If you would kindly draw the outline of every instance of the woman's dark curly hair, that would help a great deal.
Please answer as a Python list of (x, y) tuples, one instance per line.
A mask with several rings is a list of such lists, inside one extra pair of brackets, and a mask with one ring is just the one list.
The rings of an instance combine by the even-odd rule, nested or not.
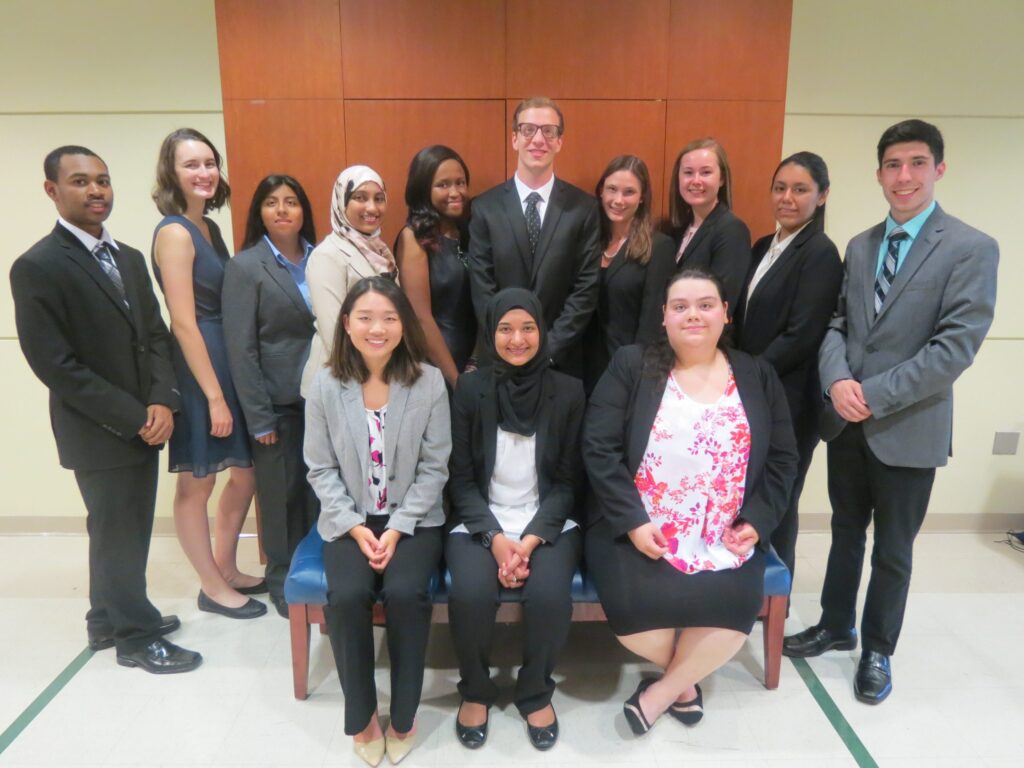
[[(455, 160), (462, 167), (468, 189), (470, 174), (465, 162), (455, 150), (443, 145), (432, 145), (421, 150), (415, 155), (410, 164), (405, 192), (405, 200), (408, 210), (406, 223), (423, 249), (429, 253), (437, 252), (441, 241), (441, 215), (432, 203), (431, 193), (437, 168), (447, 160)], [(468, 194), (462, 216), (455, 222), (459, 231), (460, 245), (464, 251), (468, 246), (468, 227), (470, 202)]]
[[(656, 338), (644, 349), (642, 374), (646, 377), (658, 380), (665, 378), (673, 368), (677, 359), (676, 354), (670, 344), (664, 327), (662, 327)], [(721, 301), (725, 301), (725, 289), (721, 280), (711, 272), (701, 268), (687, 268), (673, 275), (666, 284), (664, 293), (665, 303), (672, 286), (679, 281), (688, 279), (709, 281), (714, 285)], [(731, 333), (732, 326), (727, 324), (717, 343), (718, 349), (724, 349), (732, 346)]]

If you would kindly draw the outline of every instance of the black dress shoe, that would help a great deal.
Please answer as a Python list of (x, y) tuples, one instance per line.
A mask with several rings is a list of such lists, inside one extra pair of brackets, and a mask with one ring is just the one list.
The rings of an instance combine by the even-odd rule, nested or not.
[(864, 650), (855, 676), (854, 685), (855, 696), (859, 701), (869, 704), (878, 704), (888, 697), (892, 690), (890, 658), (885, 655), (877, 652)]
[[(94, 651), (100, 651), (113, 647), (115, 643), (112, 633), (94, 633), (90, 632), (88, 635), (88, 644), (90, 649)], [(181, 625), (179, 618), (175, 615), (161, 616), (161, 621), (158, 631), (161, 636), (169, 634), (179, 629)]]
[(782, 654), (788, 657), (801, 658), (816, 657), (829, 650), (854, 650), (857, 645), (857, 634), (855, 629), (851, 629), (845, 632), (837, 632), (823, 627), (819, 625), (815, 625), (799, 633), (784, 638)]
[(285, 597), (270, 594), (269, 599), (279, 616), (288, 619), (289, 617), (289, 609)]
[(267, 611), (266, 605), (250, 597), (247, 602), (238, 608), (232, 608), (215, 602), (201, 590), (197, 601), (199, 610), (219, 614), (226, 617), (236, 619), (251, 619), (264, 615)]
[(462, 724), (459, 720), (457, 715), (455, 726), (457, 737), (460, 743), (465, 747), (469, 749), (479, 749), (486, 741), (488, 733), (489, 717), (489, 708), (488, 706), (487, 717), (482, 725), (474, 726), (467, 726)]
[(623, 705), (624, 714), (628, 724), (634, 735), (639, 736), (645, 735), (654, 724), (649, 722), (643, 712), (639, 701), (641, 693), (661, 678), (650, 677), (642, 680), (633, 694)]
[(703, 716), (702, 699), (702, 691), (698, 683), (696, 686), (696, 697), (688, 702), (674, 702), (667, 711), (669, 715), (678, 721), (689, 726), (695, 725), (700, 722)]
[(187, 650), (173, 644), (161, 638), (138, 650), (131, 652), (123, 653), (119, 651), (116, 658), (118, 664), (127, 667), (139, 667), (148, 672), (155, 674), (168, 674), (188, 672), (197, 668), (202, 663), (202, 656), (197, 652)]
[(554, 720), (549, 726), (537, 727), (527, 724), (529, 740), (533, 747), (539, 750), (544, 751), (551, 749), (557, 741), (559, 733), (559, 724), (556, 716)]
[(246, 595), (255, 595), (268, 593), (269, 589), (266, 580), (264, 579), (255, 584), (247, 587), (234, 587), (235, 590), (241, 594)]

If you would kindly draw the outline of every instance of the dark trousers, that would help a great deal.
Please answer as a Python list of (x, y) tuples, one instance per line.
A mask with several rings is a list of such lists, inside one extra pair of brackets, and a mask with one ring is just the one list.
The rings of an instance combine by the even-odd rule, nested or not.
[[(571, 582), (581, 556), (582, 538), (579, 528), (575, 528), (560, 535), (554, 544), (545, 544), (535, 548), (529, 563), (530, 575), (522, 588), (523, 621), (525, 634), (522, 666), (518, 673), (514, 701), (523, 717), (550, 704), (555, 685), (552, 675), (559, 654), (567, 641), (572, 615)], [(490, 551), (468, 534), (450, 534), (445, 545), (446, 561), (451, 577), (451, 591), (449, 597), (449, 620), (460, 668), (459, 692), (464, 700), (490, 706), (497, 700), (498, 690), (490, 675), (490, 656), (500, 588), (497, 578), (497, 565)]]
[[(377, 707), (372, 609), (379, 595), (384, 605), (386, 616), (386, 639), (391, 665), (391, 723), (396, 731), (404, 733), (412, 728), (422, 689), (426, 648), (433, 605), (428, 590), (430, 578), (438, 569), (442, 551), (442, 527), (416, 528), (415, 535), (402, 537), (390, 562), (382, 575), (373, 571), (355, 540), (348, 536), (325, 543), (323, 554), (328, 590), (325, 614), (329, 636), (345, 698), (345, 734), (354, 736), (365, 729)], [(384, 533), (387, 516), (374, 516), (367, 523), (377, 537)]]
[(855, 626), (857, 593), (863, 564), (867, 526), (874, 521), (874, 545), (871, 561), (871, 572), (861, 625), (863, 649), (889, 655), (894, 653), (902, 625), (911, 576), (913, 544), (925, 516), (935, 473), (935, 468), (913, 468), (889, 466), (878, 460), (870, 450), (860, 424), (849, 424), (828, 446), (828, 483), (832, 512), (832, 541), (821, 599), (823, 626), (836, 631), (847, 631)]
[(801, 423), (794, 424), (799, 459), (797, 476), (793, 486), (788, 507), (771, 536), (770, 541), (779, 557), (789, 570), (795, 576), (795, 552), (799, 526), (799, 501), (815, 449), (819, 441), (818, 426), (813, 419), (803, 419)]
[(257, 496), (260, 504), (262, 543), (267, 558), (265, 575), (270, 595), (283, 599), (284, 583), (295, 548), (316, 522), (319, 512), (319, 502), (306, 477), (308, 470), (303, 458), (304, 420), (303, 405), (276, 407), (278, 442), (273, 445), (263, 445), (253, 440), (252, 444)]
[(160, 614), (146, 595), (146, 569), (153, 523), (158, 474), (158, 450), (152, 450), (144, 462), (136, 465), (102, 470), (75, 470), (75, 477), (87, 510), (87, 529), (89, 536), (89, 587), (90, 609), (86, 614), (87, 628), (91, 635), (113, 635), (118, 652), (130, 653), (159, 638)]

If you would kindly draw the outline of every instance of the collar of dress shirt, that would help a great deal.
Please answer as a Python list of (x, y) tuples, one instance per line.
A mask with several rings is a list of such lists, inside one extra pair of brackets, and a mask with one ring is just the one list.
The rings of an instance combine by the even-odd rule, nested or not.
[(891, 214), (886, 216), (886, 223), (883, 244), (894, 229), (899, 225), (907, 234), (911, 242), (915, 240), (925, 222), (936, 208), (936, 201), (933, 200), (931, 204), (923, 211), (903, 224), (900, 225), (892, 219)]
[(782, 230), (778, 228), (769, 249), (769, 258), (773, 261), (786, 250), (793, 241), (811, 222), (810, 220), (784, 239), (780, 241), (779, 236)]
[(302, 238), (301, 242), (304, 253), (301, 261), (297, 264), (290, 262), (277, 248), (266, 233), (263, 238), (271, 250), (276, 260), (284, 267), (294, 267), (304, 270), (306, 266), (308, 259), (314, 247)]
[(58, 216), (58, 223), (74, 235), (91, 254), (99, 243), (103, 242), (110, 246), (115, 252), (119, 250), (116, 243), (105, 226), (102, 228), (101, 237), (97, 239), (89, 233)]
[(515, 173), (514, 180), (521, 203), (525, 208), (527, 196), (534, 191), (542, 197), (541, 205), (546, 205), (550, 198), (555, 180), (555, 176), (552, 174), (551, 178), (542, 186), (536, 189), (530, 189)]

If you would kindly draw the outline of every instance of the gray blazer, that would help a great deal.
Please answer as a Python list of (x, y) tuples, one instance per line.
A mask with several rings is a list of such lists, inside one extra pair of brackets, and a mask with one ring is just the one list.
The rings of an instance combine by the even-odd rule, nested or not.
[[(421, 377), (410, 387), (392, 382), (384, 425), (385, 458), (389, 521), (387, 527), (411, 536), (418, 526), (431, 527), (445, 524), (442, 492), (448, 478), (448, 462), (451, 449), (450, 411), (446, 387), (439, 369), (423, 364)], [(336, 380), (327, 368), (321, 368), (313, 379), (306, 399), (305, 460), (309, 468), (308, 480), (322, 503), (317, 529), (325, 542), (337, 539), (354, 527), (365, 522), (368, 511), (374, 508), (369, 491), (369, 429), (360, 383)]]
[(227, 262), (222, 291), (222, 309), (226, 343), (231, 374), (250, 433), (254, 436), (277, 428), (274, 406), (300, 403), (300, 377), (308, 356), (314, 330), (313, 317), (291, 275), (275, 258), (269, 246), (262, 240), (254, 246), (242, 252)]
[[(856, 236), (846, 248), (843, 283), (836, 312), (819, 350), (820, 382), (825, 391), (837, 380), (851, 378), (860, 382), (872, 416), (862, 423), (866, 440), (877, 459), (892, 466), (927, 468), (945, 465), (951, 452), (953, 395), (952, 384), (973, 360), (991, 324), (994, 311), (999, 253), (997, 241), (936, 207), (914, 241), (876, 318), (874, 307), (874, 287), (877, 258), (884, 233), (884, 222)], [(840, 434), (846, 423), (828, 402), (823, 415), (822, 436), (827, 442)]]

